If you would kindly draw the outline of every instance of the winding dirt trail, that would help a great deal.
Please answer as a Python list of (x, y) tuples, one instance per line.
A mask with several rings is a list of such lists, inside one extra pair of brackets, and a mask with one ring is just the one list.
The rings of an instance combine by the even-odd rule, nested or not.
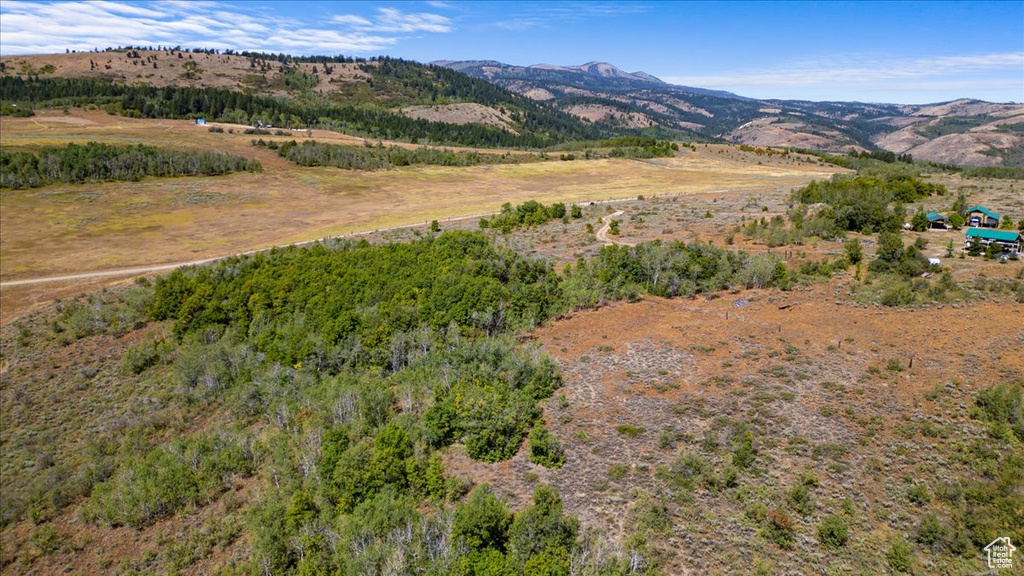
[(125, 268), (69, 275), (57, 276), (0, 282), (0, 287), (10, 287), (45, 283), (92, 279), (108, 277), (129, 276), (171, 270), (182, 266), (199, 265), (215, 261), (220, 258), (212, 258), (203, 260), (141, 267)]
[(595, 235), (597, 240), (607, 245), (616, 244), (627, 246), (633, 246), (636, 244), (610, 238), (608, 235), (612, 220), (625, 213), (621, 210), (620, 210), (602, 218), (603, 225), (597, 232)]

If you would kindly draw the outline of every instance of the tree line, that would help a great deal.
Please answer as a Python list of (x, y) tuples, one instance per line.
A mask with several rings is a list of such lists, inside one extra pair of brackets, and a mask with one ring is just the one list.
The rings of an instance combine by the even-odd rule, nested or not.
[(179, 151), (142, 145), (130, 146), (116, 146), (94, 142), (82, 145), (71, 143), (65, 146), (44, 146), (37, 152), (0, 150), (0, 188), (25, 188), (45, 186), (54, 183), (77, 183), (111, 181), (137, 181), (147, 176), (168, 177), (205, 175), (209, 176), (241, 171), (257, 172), (262, 170), (260, 163), (240, 156), (214, 152)]
[(641, 158), (672, 157), (679, 148), (678, 144), (665, 140), (658, 140), (652, 137), (634, 136), (624, 136), (603, 140), (602, 145), (611, 147), (609, 157)]
[(412, 165), (471, 166), (483, 164), (513, 164), (526, 162), (541, 161), (538, 155), (507, 154), (483, 154), (473, 151), (465, 152), (423, 147), (409, 150), (398, 146), (367, 146), (359, 147), (320, 143), (315, 141), (305, 141), (300, 144), (294, 140), (282, 142), (271, 140), (265, 142), (262, 138), (252, 141), (253, 145), (275, 150), (279, 156), (301, 166), (328, 166), (347, 169), (368, 170), (384, 169)]

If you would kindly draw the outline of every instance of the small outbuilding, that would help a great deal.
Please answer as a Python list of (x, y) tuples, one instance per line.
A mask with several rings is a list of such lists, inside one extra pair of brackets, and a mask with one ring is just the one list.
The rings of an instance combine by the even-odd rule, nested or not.
[(968, 225), (973, 227), (998, 228), (1001, 220), (1001, 215), (979, 205), (968, 209), (966, 215)]
[(951, 228), (947, 217), (935, 212), (929, 212), (926, 214), (928, 221), (928, 229), (936, 229), (947, 230)]
[(1020, 232), (1004, 230), (997, 230), (977, 228), (969, 228), (965, 234), (965, 242), (964, 249), (967, 250), (976, 242), (980, 242), (981, 246), (986, 248), (994, 243), (1000, 245), (1003, 251), (1013, 253), (1021, 253), (1024, 249), (1024, 237)]

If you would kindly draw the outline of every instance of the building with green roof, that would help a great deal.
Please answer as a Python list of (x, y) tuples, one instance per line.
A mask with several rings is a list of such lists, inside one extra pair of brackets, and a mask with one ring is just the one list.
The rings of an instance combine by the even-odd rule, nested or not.
[(967, 210), (967, 222), (972, 226), (991, 228), (998, 228), (1001, 219), (1001, 215), (990, 210), (982, 206), (978, 205)]
[(965, 241), (964, 250), (969, 249), (974, 242), (980, 242), (983, 247), (987, 247), (994, 243), (1001, 245), (1004, 251), (1021, 253), (1024, 249), (1024, 237), (1021, 232), (1005, 230), (997, 230), (977, 228), (969, 228), (965, 233)]
[(928, 227), (935, 229), (950, 229), (948, 218), (947, 218), (941, 214), (934, 212), (928, 212), (926, 215), (928, 222)]

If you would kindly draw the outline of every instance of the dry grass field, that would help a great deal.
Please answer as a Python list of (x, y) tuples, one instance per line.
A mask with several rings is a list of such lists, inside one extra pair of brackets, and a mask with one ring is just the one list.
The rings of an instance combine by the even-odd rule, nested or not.
[[(132, 119), (73, 109), (66, 115), (60, 110), (45, 111), (31, 118), (4, 118), (0, 144), (12, 150), (93, 141), (115, 144), (145, 144), (179, 149), (224, 151), (260, 160), (263, 173), (238, 173), (220, 177), (148, 178), (142, 181), (50, 186), (25, 190), (5, 190), (0, 198), (0, 280), (9, 281), (200, 260), (299, 241), (492, 212), (506, 202), (519, 203), (526, 200), (580, 202), (641, 196), (687, 195), (754, 190), (786, 191), (816, 178), (825, 178), (837, 169), (808, 161), (758, 159), (731, 146), (712, 146), (682, 151), (676, 158), (647, 161), (616, 159), (459, 167), (420, 166), (373, 172), (297, 167), (268, 150), (251, 146), (252, 136), (241, 134), (244, 127), (223, 125), (236, 133), (214, 133), (185, 121)], [(3, 294), (4, 322), (20, 314), (31, 304), (57, 296), (64, 287), (43, 284), (6, 287)], [(364, 140), (314, 129), (310, 135), (318, 141), (361, 145)], [(306, 133), (295, 132), (292, 136), (262, 136), (266, 139), (303, 139)]]

